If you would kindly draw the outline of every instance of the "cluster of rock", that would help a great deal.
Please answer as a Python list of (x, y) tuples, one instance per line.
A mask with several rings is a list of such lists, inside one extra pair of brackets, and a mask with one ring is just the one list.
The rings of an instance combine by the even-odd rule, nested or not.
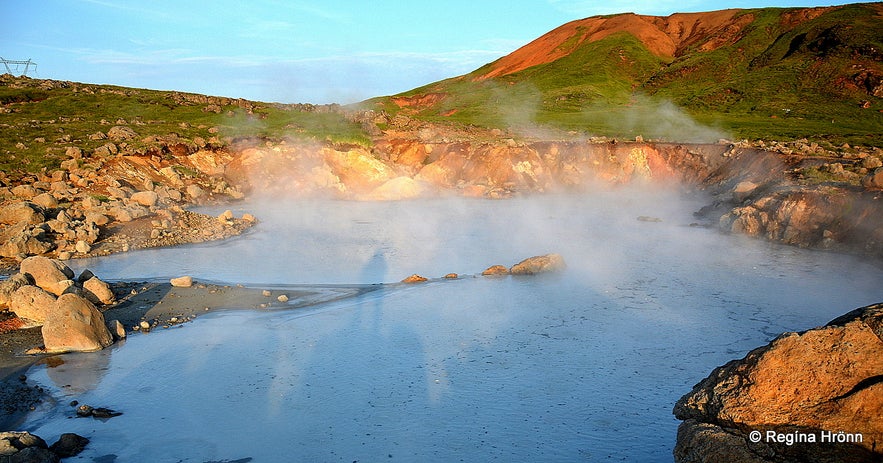
[(481, 274), (487, 276), (513, 274), (514, 275), (532, 275), (544, 273), (552, 273), (561, 271), (566, 268), (566, 263), (561, 255), (553, 253), (539, 256), (535, 256), (525, 259), (509, 268), (502, 265), (494, 265), (484, 270)]
[[(862, 188), (845, 181), (812, 184), (795, 177), (795, 172), (803, 172), (813, 167), (813, 159), (798, 158), (788, 161), (776, 153), (746, 150), (731, 153), (726, 162), (720, 164), (701, 181), (714, 194), (714, 201), (696, 214), (708, 219), (711, 224), (725, 231), (759, 237), (787, 244), (883, 257), (883, 197), (878, 189), (869, 184)], [(883, 163), (877, 156), (862, 157), (864, 163), (871, 166)], [(883, 176), (883, 166), (871, 170), (873, 175)], [(823, 169), (840, 171), (830, 166), (836, 164), (822, 164)]]
[(75, 456), (82, 452), (89, 443), (89, 439), (72, 433), (62, 434), (56, 442), (51, 445), (47, 445), (46, 441), (39, 437), (28, 432), (12, 432), (0, 432), (0, 461), (12, 463), (58, 463), (61, 459)]
[(756, 349), (740, 360), (735, 360), (715, 370), (676, 403), (674, 415), (681, 420), (674, 455), (678, 463), (690, 463), (726, 461), (735, 463), (877, 461), (883, 460), (883, 360), (883, 304), (876, 304), (853, 311), (832, 321), (828, 325), (801, 333), (785, 333), (766, 346)]
[[(212, 225), (219, 230), (197, 230), (198, 236), (193, 236), (193, 220), (201, 215), (183, 210), (180, 205), (203, 202), (216, 192), (231, 197), (242, 197), (240, 193), (219, 179), (216, 191), (207, 191), (197, 183), (185, 183), (178, 171), (171, 167), (154, 168), (125, 158), (115, 159), (99, 165), (80, 166), (81, 156), (78, 149), (72, 149), (72, 162), (61, 163), (65, 169), (14, 181), (0, 173), (0, 256), (19, 260), (32, 255), (50, 255), (61, 259), (89, 255), (99, 255), (141, 247), (167, 245), (221, 238), (237, 234), (254, 222), (229, 219), (230, 224), (205, 219), (204, 225)], [(142, 221), (149, 221), (151, 226), (143, 231), (144, 235), (140, 241), (105, 247), (100, 244), (117, 230)], [(145, 227), (130, 226), (137, 231)], [(222, 224), (229, 225), (225, 230)]]
[[(530, 257), (521, 261), (510, 268), (500, 265), (493, 265), (482, 271), (481, 275), (486, 276), (513, 275), (533, 275), (545, 273), (554, 273), (562, 271), (566, 268), (566, 263), (560, 254), (549, 254)], [(418, 274), (414, 274), (400, 281), (403, 283), (419, 283), (428, 281), (429, 279)], [(448, 273), (442, 278), (447, 279), (456, 279), (460, 276), (455, 273)]]
[(115, 296), (109, 285), (87, 270), (76, 278), (72, 270), (60, 261), (39, 256), (31, 256), (22, 261), (19, 273), (0, 283), (0, 309), (12, 312), (31, 326), (40, 326), (46, 352), (96, 351), (107, 347), (117, 338), (125, 337), (125, 329), (119, 321), (114, 320), (106, 323), (103, 314), (97, 307), (115, 303)]

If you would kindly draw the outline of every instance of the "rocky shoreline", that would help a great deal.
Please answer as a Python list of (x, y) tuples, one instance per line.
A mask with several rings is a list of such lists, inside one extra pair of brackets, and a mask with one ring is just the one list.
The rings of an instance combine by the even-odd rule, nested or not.
[(883, 408), (883, 304), (876, 304), (851, 311), (821, 327), (801, 333), (784, 333), (768, 345), (754, 350), (741, 360), (735, 360), (715, 370), (676, 403), (674, 415), (681, 420), (674, 455), (678, 463), (725, 461), (737, 463), (883, 461), (883, 424), (880, 420)]

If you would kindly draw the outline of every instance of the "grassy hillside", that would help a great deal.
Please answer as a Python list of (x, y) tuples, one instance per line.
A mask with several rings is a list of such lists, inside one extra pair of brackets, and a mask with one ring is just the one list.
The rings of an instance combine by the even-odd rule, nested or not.
[[(660, 56), (629, 31), (616, 32), (598, 40), (581, 40), (580, 29), (558, 46), (570, 48), (569, 53), (559, 59), (483, 80), (496, 63), (489, 64), (465, 76), (434, 83), (396, 96), (400, 99), (433, 92), (446, 96), (433, 105), (399, 107), (391, 97), (370, 101), (379, 109), (432, 121), (451, 121), (492, 127), (547, 126), (588, 134), (624, 137), (642, 136), (669, 139), (723, 137), (784, 140), (802, 138), (883, 146), (883, 8), (878, 4), (855, 4), (826, 10), (776, 9), (741, 10), (709, 37), (692, 37), (672, 56)], [(710, 47), (721, 32), (734, 36), (732, 42)], [(641, 25), (654, 24), (648, 17), (640, 17)], [(653, 18), (659, 23), (669, 18)]]
[[(0, 80), (0, 146), (0, 171), (36, 171), (57, 166), (64, 159), (67, 148), (73, 146), (88, 154), (113, 141), (117, 152), (131, 154), (145, 153), (162, 154), (169, 144), (183, 145), (192, 150), (207, 147), (211, 149), (223, 148), (240, 137), (259, 137), (278, 140), (286, 138), (324, 140), (339, 143), (370, 144), (370, 139), (358, 123), (352, 122), (334, 107), (306, 105), (279, 105), (200, 95), (58, 81), (38, 80), (4, 75)], [(109, 140), (105, 137), (110, 128), (117, 125), (126, 126), (138, 135), (122, 142)]]

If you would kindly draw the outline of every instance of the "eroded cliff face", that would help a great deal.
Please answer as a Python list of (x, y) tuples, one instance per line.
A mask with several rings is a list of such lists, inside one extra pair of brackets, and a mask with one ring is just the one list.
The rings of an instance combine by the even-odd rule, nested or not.
[[(569, 192), (628, 184), (679, 186), (709, 193), (709, 204), (696, 214), (708, 226), (794, 245), (845, 251), (883, 258), (883, 185), (829, 182), (810, 186), (795, 181), (795, 172), (817, 169), (818, 158), (730, 144), (690, 144), (630, 142), (603, 140), (519, 142), (486, 132), (461, 137), (425, 136), (419, 132), (384, 133), (376, 138), (371, 148), (315, 142), (269, 142), (254, 139), (235, 142), (225, 148), (199, 148), (170, 143), (166, 152), (85, 157), (77, 150), (59, 171), (17, 181), (7, 180), (4, 206), (41, 197), (49, 202), (25, 205), (50, 219), (66, 210), (73, 220), (87, 220), (89, 214), (98, 211), (108, 218), (88, 230), (88, 240), (78, 235), (68, 237), (50, 224), (15, 228), (20, 221), (16, 217), (4, 219), (3, 235), (19, 244), (3, 255), (18, 256), (70, 251), (79, 240), (91, 245), (106, 242), (117, 225), (137, 219), (162, 222), (177, 207), (214, 200), (238, 199), (246, 195), (294, 197), (319, 196), (358, 200), (398, 200), (418, 197), (449, 196), (505, 198), (517, 195)], [(881, 169), (880, 155), (847, 161), (871, 167), (867, 179)], [(831, 162), (826, 169), (856, 175)], [(157, 232), (146, 230), (152, 235), (169, 234), (161, 227)], [(170, 244), (167, 240), (151, 240), (159, 245)]]
[(727, 232), (745, 234), (793, 245), (859, 253), (883, 258), (883, 201), (879, 190), (834, 183), (807, 186), (794, 181), (793, 174), (808, 162), (806, 156), (790, 155), (728, 144), (689, 144), (626, 142), (553, 141), (521, 143), (511, 140), (491, 142), (466, 141), (427, 142), (414, 138), (387, 138), (379, 139), (371, 150), (361, 147), (333, 147), (322, 145), (282, 144), (241, 149), (228, 162), (223, 172), (229, 182), (255, 195), (322, 195), (361, 200), (392, 200), (441, 195), (504, 198), (515, 195), (575, 191), (595, 187), (638, 183), (648, 185), (681, 185), (711, 193), (712, 202), (697, 215), (707, 223)]

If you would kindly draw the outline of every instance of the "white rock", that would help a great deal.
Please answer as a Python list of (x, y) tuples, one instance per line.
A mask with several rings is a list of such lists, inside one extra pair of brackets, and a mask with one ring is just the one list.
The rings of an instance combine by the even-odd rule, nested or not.
[(191, 276), (182, 276), (177, 278), (172, 278), (170, 281), (171, 285), (175, 287), (191, 287), (193, 283), (193, 280)]

